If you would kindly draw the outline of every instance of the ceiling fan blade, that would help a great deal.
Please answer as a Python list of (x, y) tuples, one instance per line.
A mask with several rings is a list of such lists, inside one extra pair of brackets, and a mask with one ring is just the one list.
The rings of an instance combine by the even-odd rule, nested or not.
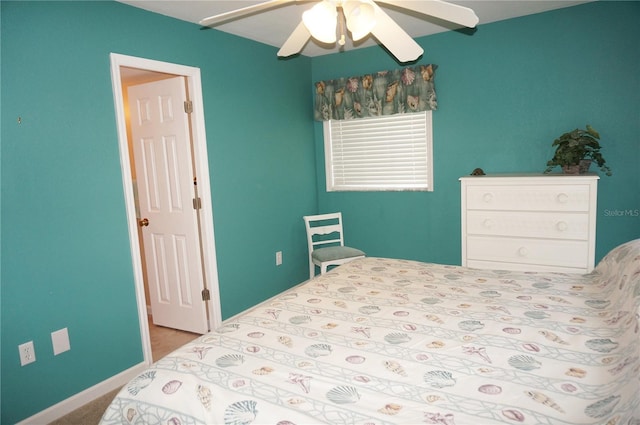
[(417, 1), (389, 0), (376, 0), (380, 3), (384, 3), (420, 13), (426, 15), (441, 19), (471, 28), (475, 27), (478, 23), (479, 19), (473, 10), (469, 8), (439, 0)]
[(370, 33), (382, 44), (401, 62), (409, 62), (418, 59), (424, 52), (422, 48), (390, 17), (377, 5), (373, 3), (375, 14), (376, 23)]
[(211, 26), (257, 13), (263, 11), (278, 7), (285, 4), (294, 2), (297, 0), (270, 0), (264, 2), (215, 15), (202, 19), (198, 24), (205, 26)]
[(303, 22), (300, 22), (289, 37), (285, 42), (280, 49), (277, 54), (280, 57), (287, 57), (299, 53), (308, 41), (310, 39), (311, 35), (309, 31)]

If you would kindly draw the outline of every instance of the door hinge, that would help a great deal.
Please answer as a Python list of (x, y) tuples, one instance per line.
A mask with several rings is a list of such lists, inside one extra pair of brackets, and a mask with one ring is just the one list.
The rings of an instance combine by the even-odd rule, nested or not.
[(198, 210), (202, 208), (201, 198), (199, 197), (192, 199), (193, 204), (193, 208), (194, 210)]
[(204, 301), (208, 301), (211, 299), (210, 296), (210, 291), (206, 288), (202, 290), (202, 300)]
[(193, 112), (193, 105), (192, 101), (188, 100), (186, 101), (184, 101), (184, 107), (185, 113), (189, 114)]

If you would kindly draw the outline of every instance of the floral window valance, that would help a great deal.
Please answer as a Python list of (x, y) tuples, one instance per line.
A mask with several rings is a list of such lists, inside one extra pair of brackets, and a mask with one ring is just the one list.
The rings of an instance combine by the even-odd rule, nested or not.
[(358, 118), (417, 112), (437, 109), (437, 102), (434, 81), (435, 72), (437, 65), (430, 64), (414, 66), (390, 71), (382, 71), (362, 76), (315, 82), (316, 91), (315, 96), (314, 117), (317, 121), (353, 119)]

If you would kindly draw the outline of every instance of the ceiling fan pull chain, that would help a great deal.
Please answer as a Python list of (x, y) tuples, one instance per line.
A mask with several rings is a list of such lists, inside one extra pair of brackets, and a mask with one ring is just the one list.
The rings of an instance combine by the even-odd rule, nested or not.
[(342, 7), (338, 7), (339, 21), (339, 32), (340, 36), (338, 42), (339, 46), (344, 46), (345, 42), (345, 18), (344, 12)]

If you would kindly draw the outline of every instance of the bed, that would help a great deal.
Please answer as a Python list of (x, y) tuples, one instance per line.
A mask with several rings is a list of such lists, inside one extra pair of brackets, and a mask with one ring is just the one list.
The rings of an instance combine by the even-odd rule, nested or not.
[(221, 327), (192, 341), (159, 361), (124, 386), (104, 414), (101, 424), (253, 424), (296, 425), (316, 423), (377, 425), (390, 424), (561, 424), (640, 425), (640, 238), (613, 249), (590, 274), (583, 275), (474, 269), (404, 260), (369, 257), (353, 261), (291, 289), (223, 323)]

